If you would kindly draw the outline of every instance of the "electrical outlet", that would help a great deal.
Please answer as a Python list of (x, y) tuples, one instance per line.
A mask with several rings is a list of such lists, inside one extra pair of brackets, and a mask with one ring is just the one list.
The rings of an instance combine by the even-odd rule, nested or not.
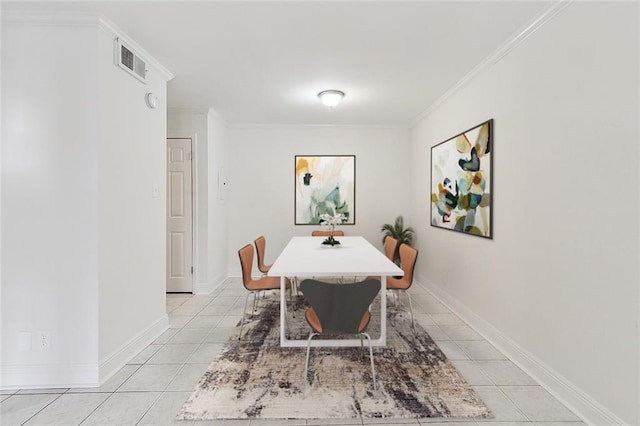
[(39, 331), (37, 334), (37, 340), (36, 344), (39, 349), (41, 349), (45, 350), (50, 348), (51, 346), (51, 336), (49, 331)]

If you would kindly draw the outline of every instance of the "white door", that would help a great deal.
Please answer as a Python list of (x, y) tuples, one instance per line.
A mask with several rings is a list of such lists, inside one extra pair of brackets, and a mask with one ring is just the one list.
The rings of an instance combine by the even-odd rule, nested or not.
[(192, 138), (167, 138), (167, 264), (167, 277), (166, 292), (193, 292), (193, 288), (192, 205)]

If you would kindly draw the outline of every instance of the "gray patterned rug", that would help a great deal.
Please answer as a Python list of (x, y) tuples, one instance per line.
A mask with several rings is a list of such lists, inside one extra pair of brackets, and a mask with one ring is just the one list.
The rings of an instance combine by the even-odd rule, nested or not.
[[(258, 418), (276, 419), (365, 418), (459, 418), (491, 418), (491, 413), (421, 326), (416, 323), (417, 333), (411, 331), (409, 314), (402, 308), (388, 307), (387, 347), (374, 349), (374, 358), (379, 390), (373, 390), (368, 349), (354, 348), (312, 348), (311, 352), (309, 377), (311, 382), (307, 387), (303, 378), (306, 348), (280, 348), (279, 343), (279, 306), (276, 295), (261, 300), (259, 311), (246, 322), (242, 341), (238, 341), (239, 324), (221, 352), (214, 360), (176, 418), (180, 420), (237, 419)], [(291, 338), (307, 339), (310, 330), (304, 319), (304, 307), (300, 306), (294, 316), (288, 316)], [(373, 313), (369, 330), (372, 337), (379, 333), (379, 314)], [(295, 302), (302, 305), (301, 298)]]

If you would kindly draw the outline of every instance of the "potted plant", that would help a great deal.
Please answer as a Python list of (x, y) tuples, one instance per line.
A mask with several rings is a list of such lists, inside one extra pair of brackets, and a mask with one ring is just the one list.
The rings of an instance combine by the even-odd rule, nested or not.
[(381, 228), (381, 232), (383, 232), (383, 243), (387, 236), (389, 236), (397, 240), (397, 243), (394, 254), (394, 261), (396, 264), (400, 264), (399, 251), (400, 244), (406, 244), (412, 247), (415, 231), (410, 227), (404, 228), (404, 220), (402, 214), (396, 218), (394, 225), (384, 224)]
[(334, 237), (335, 226), (343, 223), (346, 218), (342, 214), (338, 213), (334, 215), (324, 214), (320, 215), (320, 224), (328, 227), (330, 233), (327, 239), (322, 242), (323, 245), (328, 245), (333, 246), (341, 244)]

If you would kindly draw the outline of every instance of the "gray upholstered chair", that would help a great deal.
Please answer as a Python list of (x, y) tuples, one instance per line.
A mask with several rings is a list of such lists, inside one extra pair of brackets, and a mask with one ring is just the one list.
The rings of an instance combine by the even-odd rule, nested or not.
[(307, 380), (311, 341), (314, 336), (329, 334), (333, 335), (337, 334), (346, 335), (352, 334), (359, 335), (362, 343), (362, 336), (366, 337), (369, 344), (371, 367), (374, 389), (377, 389), (373, 353), (370, 336), (365, 331), (369, 323), (371, 316), (369, 308), (382, 287), (380, 281), (374, 280), (367, 280), (360, 282), (345, 284), (328, 283), (312, 279), (306, 279), (301, 282), (300, 289), (310, 306), (305, 313), (305, 317), (312, 330), (308, 339), (304, 378)]

